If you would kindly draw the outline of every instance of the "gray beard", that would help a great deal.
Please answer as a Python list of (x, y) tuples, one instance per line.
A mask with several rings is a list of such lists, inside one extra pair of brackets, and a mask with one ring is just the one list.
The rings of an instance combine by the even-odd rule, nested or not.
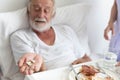
[(50, 23), (48, 23), (44, 26), (36, 25), (35, 22), (34, 22), (31, 20), (29, 20), (30, 26), (31, 28), (39, 32), (43, 32), (49, 30), (51, 26), (50, 27)]

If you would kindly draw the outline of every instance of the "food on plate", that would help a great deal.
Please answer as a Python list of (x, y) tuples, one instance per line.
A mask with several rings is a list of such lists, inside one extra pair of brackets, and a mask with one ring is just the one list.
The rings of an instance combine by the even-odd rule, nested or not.
[(95, 74), (100, 72), (99, 69), (92, 67), (94, 66), (82, 65), (82, 69), (80, 71), (81, 73), (87, 76), (94, 76)]
[(107, 75), (101, 73), (100, 70), (91, 65), (82, 65), (80, 69), (80, 74), (82, 74), (82, 76), (80, 76), (80, 80), (115, 80), (113, 78)]

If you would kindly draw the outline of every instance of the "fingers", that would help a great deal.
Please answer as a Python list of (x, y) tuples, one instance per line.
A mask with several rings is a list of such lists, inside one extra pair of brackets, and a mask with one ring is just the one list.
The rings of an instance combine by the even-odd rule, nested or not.
[(25, 72), (25, 71), (27, 67), (28, 66), (23, 65), (20, 69), (21, 74), (22, 73)]
[(24, 62), (26, 63), (28, 61), (33, 59), (36, 55), (37, 54), (31, 53), (27, 53), (23, 55), (20, 59), (18, 63), (19, 68), (20, 67), (23, 66)]
[(30, 75), (34, 73), (35, 72), (34, 67), (27, 67), (27, 68), (24, 73), (26, 75)]
[(76, 65), (77, 63), (75, 60), (72, 64), (72, 65)]
[(91, 61), (91, 60), (86, 54), (81, 58), (79, 58), (72, 63), (73, 65), (85, 62)]
[(115, 31), (113, 27), (112, 31), (112, 35), (115, 35)]
[(24, 72), (22, 72), (26, 75), (29, 75), (29, 70), (31, 69), (27, 66)]
[(111, 29), (106, 28), (104, 32), (104, 38), (107, 40), (109, 40), (108, 33), (110, 30)]
[(43, 62), (43, 58), (39, 55), (37, 55), (34, 60), (36, 61), (34, 65), (35, 65), (35, 70), (36, 72), (40, 71), (41, 66)]
[(29, 75), (33, 74), (34, 72), (34, 70), (32, 69), (29, 70)]
[(119, 61), (116, 65), (116, 66), (120, 66), (120, 62)]
[(36, 55), (35, 53), (27, 53), (23, 55), (20, 59), (18, 63), (18, 67), (24, 66), (23, 65), (23, 64), (30, 60), (33, 60)]
[(42, 63), (40, 71), (43, 71), (47, 70), (45, 65), (43, 61), (43, 65)]
[(20, 67), (20, 72), (26, 75), (29, 75), (30, 71), (29, 73), (30, 67), (26, 64), (24, 63), (22, 67)]
[(32, 71), (36, 72), (40, 71), (41, 66), (36, 63), (34, 63), (30, 68), (30, 70), (34, 70)]
[(18, 67), (22, 67), (25, 61), (25, 58), (23, 57), (21, 58), (20, 59), (18, 63)]
[(35, 72), (39, 72), (41, 67), (41, 65), (39, 66), (40, 65), (35, 65), (35, 69), (34, 67), (35, 71)]
[(81, 61), (82, 60), (78, 59), (76, 60), (71, 64), (73, 65), (81, 63)]
[(33, 72), (37, 72), (40, 71), (41, 67), (42, 63), (43, 65), (43, 60), (41, 56), (37, 54), (38, 55), (34, 54), (36, 55), (32, 54), (26, 54), (19, 60), (18, 65), (20, 69), (20, 72), (26, 75), (29, 75), (35, 73)]
[(35, 66), (31, 67), (27, 65), (25, 65), (20, 68), (20, 72), (26, 75), (30, 75), (34, 73), (35, 72), (34, 67)]
[(111, 30), (113, 36), (115, 34), (114, 25), (113, 24), (109, 24), (104, 31), (104, 38), (107, 40), (109, 40), (109, 38), (108, 34)]

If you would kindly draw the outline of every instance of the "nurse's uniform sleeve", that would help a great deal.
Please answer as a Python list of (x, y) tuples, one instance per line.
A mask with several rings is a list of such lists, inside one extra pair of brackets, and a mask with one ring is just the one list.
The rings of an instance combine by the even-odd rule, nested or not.
[(32, 47), (32, 45), (30, 45), (29, 40), (28, 42), (25, 36), (18, 33), (14, 33), (16, 34), (11, 35), (10, 40), (12, 51), (13, 54), (16, 62), (16, 65), (19, 60), (24, 54), (29, 52), (34, 53), (34, 51)]
[(84, 56), (86, 52), (85, 51), (80, 43), (76, 34), (70, 27), (66, 26), (66, 29), (68, 33), (70, 39), (74, 46), (74, 53), (78, 59), (79, 58), (80, 58)]

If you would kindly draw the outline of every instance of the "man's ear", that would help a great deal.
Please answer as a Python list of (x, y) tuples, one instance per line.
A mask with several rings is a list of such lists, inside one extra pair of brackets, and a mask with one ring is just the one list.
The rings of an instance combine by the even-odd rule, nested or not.
[(52, 17), (53, 19), (56, 14), (56, 11), (54, 11), (52, 15)]
[(27, 13), (29, 16), (29, 11), (27, 7)]
[(52, 13), (52, 17), (53, 19), (56, 14), (56, 9), (55, 7)]
[(27, 8), (27, 14), (29, 15), (30, 14), (30, 10), (28, 6)]

